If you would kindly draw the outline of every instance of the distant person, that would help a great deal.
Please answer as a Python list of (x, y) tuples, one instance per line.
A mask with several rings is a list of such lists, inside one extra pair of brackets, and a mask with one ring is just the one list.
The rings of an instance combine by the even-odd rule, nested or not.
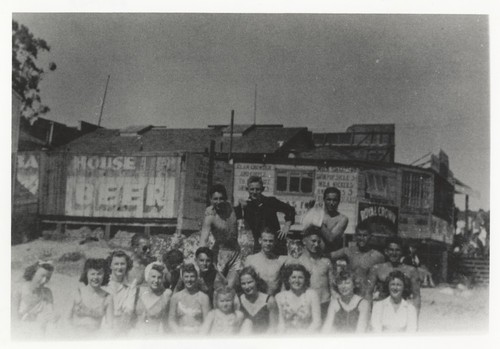
[(167, 327), (167, 312), (172, 292), (170, 289), (165, 289), (163, 284), (165, 267), (163, 263), (159, 262), (154, 262), (146, 266), (144, 274), (145, 284), (139, 288), (136, 302), (135, 311), (137, 319), (136, 330), (140, 335), (149, 334), (159, 334), (164, 332)]
[(425, 265), (421, 264), (420, 259), (417, 254), (417, 247), (413, 243), (408, 246), (407, 254), (401, 258), (401, 263), (412, 266), (416, 268), (418, 272), (421, 286), (426, 287), (435, 287), (432, 277), (432, 275)]
[(321, 248), (321, 237), (320, 228), (309, 226), (303, 232), (303, 243), (305, 247), (301, 256), (295, 260), (293, 259), (288, 259), (286, 264), (294, 263), (298, 263), (302, 265), (307, 269), (311, 276), (310, 282), (310, 286), (318, 295), (320, 302), (321, 317), (322, 321), (326, 317), (331, 297), (334, 291), (334, 275), (333, 266), (330, 260), (323, 256)]
[(12, 306), (11, 310), (12, 318), (12, 323), (11, 325), (14, 330), (20, 330), (19, 335), (26, 336), (37, 336), (44, 335), (47, 329), (47, 326), (52, 324), (58, 319), (54, 312), (53, 299), (52, 291), (45, 285), (50, 281), (54, 268), (52, 262), (48, 261), (39, 261), (25, 268), (23, 276), (25, 282), (21, 285), (20, 289), (15, 290), (12, 295)]
[(322, 238), (325, 245), (325, 252), (327, 253), (338, 250), (343, 247), (343, 239), (344, 233), (348, 225), (348, 218), (339, 212), (338, 208), (341, 198), (341, 193), (339, 189), (334, 187), (327, 187), (323, 194), (323, 208), (315, 207), (315, 200), (311, 201), (306, 206), (311, 208), (305, 215), (302, 223), (305, 228), (310, 225), (316, 226), (320, 229)]
[[(265, 188), (261, 177), (255, 176), (251, 176), (247, 181), (247, 190), (250, 197), (246, 200), (241, 200), (235, 209), (238, 220), (243, 219), (251, 229), (254, 240), (254, 254), (260, 251), (259, 239), (261, 231), (266, 227), (277, 236), (276, 250), (275, 253), (279, 255), (286, 255), (286, 238), (291, 225), (295, 222), (295, 208), (281, 201), (274, 197), (267, 197), (262, 194)], [(283, 213), (285, 222), (282, 228), (280, 225), (277, 215), (278, 212)]]
[(249, 334), (251, 330), (251, 324), (250, 320), (246, 319), (241, 311), (237, 309), (235, 301), (236, 295), (234, 289), (228, 286), (223, 286), (214, 291), (214, 308), (208, 314), (200, 331), (201, 334), (231, 335), (240, 334)]
[(184, 256), (182, 252), (176, 249), (171, 250), (162, 255), (162, 260), (166, 268), (164, 272), (164, 287), (172, 290), (173, 292), (178, 291), (181, 284), (180, 273), (180, 269), (182, 265), (184, 260)]
[(368, 280), (368, 287), (366, 297), (371, 302), (374, 298), (374, 291), (378, 289), (379, 296), (375, 299), (383, 299), (387, 297), (389, 292), (387, 288), (387, 279), (392, 271), (397, 270), (401, 271), (408, 279), (411, 290), (411, 300), (418, 312), (420, 309), (421, 302), (419, 273), (415, 267), (404, 264), (401, 263), (402, 249), (402, 240), (398, 237), (391, 237), (387, 239), (386, 244), (385, 253), (388, 260), (387, 262), (375, 265), (370, 270)]
[(168, 324), (171, 331), (175, 334), (195, 335), (200, 333), (201, 328), (210, 308), (210, 303), (207, 295), (199, 290), (198, 276), (198, 272), (193, 264), (186, 264), (181, 267), (181, 276), (184, 287), (180, 292), (174, 293), (171, 299), (168, 316)]
[(385, 261), (383, 254), (371, 248), (369, 244), (372, 232), (370, 226), (361, 222), (356, 228), (354, 236), (355, 245), (353, 246), (346, 247), (330, 253), (330, 257), (334, 262), (340, 258), (345, 257), (348, 261), (350, 270), (353, 272), (356, 286), (359, 290), (362, 297), (365, 297), (368, 289), (368, 276), (370, 268), (377, 264), (382, 263)]
[(240, 309), (244, 315), (252, 324), (252, 334), (270, 334), (275, 332), (278, 319), (278, 308), (274, 297), (267, 292), (265, 283), (251, 266), (247, 266), (240, 271), (239, 278), (239, 283), (242, 293), (240, 296)]
[(134, 282), (130, 283), (128, 281), (128, 273), (132, 268), (132, 260), (123, 250), (117, 250), (112, 252), (108, 258), (107, 257), (108, 267), (111, 272), (110, 280), (107, 285), (102, 288), (112, 296), (113, 304), (113, 329), (115, 332), (122, 333), (128, 332), (131, 328), (133, 319), (135, 298), (137, 290), (136, 284)]
[(389, 296), (382, 300), (374, 303), (371, 318), (371, 325), (373, 332), (417, 332), (417, 311), (413, 304), (406, 301), (406, 296), (405, 292), (406, 276), (399, 270), (394, 270), (389, 273), (386, 280), (389, 291)]
[(292, 264), (284, 267), (283, 280), (285, 290), (276, 295), (276, 300), (278, 307), (278, 323), (277, 332), (280, 333), (298, 335), (296, 334), (312, 333), (317, 332), (321, 326), (321, 315), (319, 298), (317, 294), (310, 286), (311, 275), (303, 265), (299, 264)]
[(366, 332), (369, 319), (370, 307), (369, 303), (355, 292), (354, 275), (347, 271), (343, 271), (339, 275), (337, 280), (339, 297), (332, 299), (328, 310), (328, 314), (324, 323), (322, 331), (324, 333), (338, 332), (349, 333), (361, 333)]
[(248, 256), (245, 261), (245, 266), (251, 266), (264, 281), (267, 286), (267, 293), (270, 295), (275, 295), (279, 290), (281, 286), (280, 277), (280, 271), (284, 264), (286, 259), (286, 256), (279, 256), (275, 254), (276, 235), (268, 228), (264, 228), (261, 233), (259, 239), (261, 250), (255, 254)]
[(137, 233), (132, 236), (131, 241), (131, 247), (132, 251), (131, 258), (133, 262), (133, 266), (128, 274), (128, 278), (130, 283), (134, 282), (135, 279), (135, 285), (141, 285), (144, 281), (144, 271), (146, 266), (151, 263), (155, 260), (151, 255), (151, 243), (149, 238), (145, 234)]
[(98, 259), (88, 258), (85, 262), (79, 285), (73, 296), (73, 299), (69, 314), (69, 322), (78, 334), (95, 332), (103, 328), (110, 329), (113, 321), (113, 303), (111, 295), (102, 288), (108, 284), (110, 276), (106, 259)]
[(226, 279), (229, 286), (234, 287), (239, 270), (242, 268), (242, 261), (241, 250), (238, 241), (238, 225), (235, 212), (232, 206), (227, 200), (227, 195), (226, 188), (221, 184), (215, 184), (211, 188), (209, 193), (211, 204), (206, 210), (200, 238), (200, 247), (207, 246), (210, 232), (211, 232), (215, 240), (213, 248), (218, 270)]

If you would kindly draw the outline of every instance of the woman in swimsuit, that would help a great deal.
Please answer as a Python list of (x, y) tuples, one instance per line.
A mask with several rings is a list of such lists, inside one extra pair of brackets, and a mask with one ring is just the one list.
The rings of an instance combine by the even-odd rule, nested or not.
[(278, 305), (278, 333), (310, 333), (319, 330), (321, 324), (320, 305), (319, 298), (316, 292), (310, 288), (310, 274), (302, 264), (291, 264), (285, 267), (283, 274), (283, 281), (286, 290), (281, 292), (276, 295), (276, 301)]
[(173, 333), (186, 334), (198, 334), (205, 318), (210, 308), (208, 296), (199, 290), (198, 272), (193, 264), (186, 264), (181, 267), (181, 278), (185, 288), (178, 292), (173, 294), (169, 311), (168, 322), (169, 328)]
[(130, 257), (123, 251), (118, 250), (112, 252), (108, 259), (108, 266), (111, 271), (110, 282), (103, 288), (112, 296), (113, 306), (113, 316), (112, 325), (114, 331), (122, 333), (128, 332), (132, 326), (132, 319), (134, 312), (134, 307), (137, 290), (136, 284), (133, 281), (130, 285), (128, 282), (128, 272), (132, 269), (133, 263)]
[(165, 267), (163, 263), (159, 262), (154, 262), (146, 266), (144, 274), (144, 279), (147, 285), (140, 286), (135, 309), (137, 319), (136, 328), (140, 333), (147, 333), (149, 334), (162, 332), (166, 326), (167, 312), (168, 306), (172, 291), (164, 288), (163, 283)]
[(52, 262), (43, 261), (39, 261), (34, 264), (26, 268), (23, 277), (25, 281), (18, 290), (14, 291), (12, 295), (12, 310), (13, 320), (12, 329), (22, 331), (18, 334), (24, 336), (24, 330), (26, 330), (26, 334), (30, 336), (37, 335), (44, 335), (47, 329), (47, 325), (55, 322), (57, 318), (54, 313), (53, 308), (53, 296), (51, 290), (45, 286), (49, 281), (52, 275), (54, 268)]
[(240, 296), (240, 309), (243, 313), (246, 319), (250, 320), (252, 324), (252, 333), (258, 334), (275, 332), (278, 319), (278, 310), (276, 302), (273, 296), (266, 294), (266, 283), (259, 277), (254, 268), (249, 266), (242, 269), (239, 276), (239, 282), (242, 293)]
[(78, 287), (73, 297), (73, 300), (69, 315), (69, 321), (76, 333), (87, 332), (94, 332), (100, 329), (104, 319), (106, 326), (111, 327), (113, 315), (113, 305), (110, 294), (101, 288), (109, 283), (109, 274), (106, 259), (87, 259), (80, 279), (81, 284)]
[(407, 301), (407, 287), (408, 281), (402, 271), (394, 270), (389, 275), (386, 282), (389, 292), (389, 297), (374, 303), (371, 319), (371, 324), (373, 332), (417, 332), (417, 313), (416, 309), (412, 303)]
[(245, 318), (242, 312), (236, 309), (236, 294), (233, 288), (228, 286), (224, 286), (217, 289), (214, 293), (214, 300), (215, 308), (209, 312), (205, 320), (202, 328), (200, 332), (203, 334), (213, 334), (224, 335), (247, 334), (251, 332), (251, 321)]
[(366, 332), (369, 318), (369, 303), (361, 297), (355, 293), (355, 285), (353, 275), (348, 271), (341, 271), (337, 278), (337, 286), (340, 297), (332, 297), (325, 322), (322, 329), (323, 333), (338, 332), (354, 332), (361, 333)]

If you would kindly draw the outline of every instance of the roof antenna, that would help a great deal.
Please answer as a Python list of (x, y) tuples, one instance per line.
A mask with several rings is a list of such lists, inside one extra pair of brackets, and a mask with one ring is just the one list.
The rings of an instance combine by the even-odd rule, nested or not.
[(257, 84), (255, 84), (254, 102), (254, 120), (253, 124), (256, 125), (256, 119), (257, 103)]
[(97, 126), (100, 126), (103, 112), (104, 104), (105, 104), (105, 100), (107, 92), (109, 82), (110, 78), (110, 75), (108, 75), (105, 89), (102, 104), (101, 106), (99, 118)]

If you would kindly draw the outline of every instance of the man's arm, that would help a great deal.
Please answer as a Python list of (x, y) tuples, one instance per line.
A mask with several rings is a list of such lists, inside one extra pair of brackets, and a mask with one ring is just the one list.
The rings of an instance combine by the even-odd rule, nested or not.
[(410, 274), (410, 283), (412, 295), (412, 300), (417, 312), (417, 314), (419, 314), (421, 306), (420, 284), (420, 281), (417, 269), (415, 267), (411, 267), (412, 270)]
[(209, 234), (211, 229), (212, 219), (213, 215), (205, 215), (200, 236), (200, 238), (199, 247), (203, 247), (208, 246)]
[(322, 236), (328, 243), (333, 243), (337, 238), (342, 236), (348, 224), (348, 218), (340, 213), (340, 215), (338, 220), (330, 230), (324, 222), (321, 226), (321, 230)]
[(334, 251), (330, 253), (330, 258), (333, 262), (334, 261), (343, 257), (345, 257), (347, 256), (346, 252), (347, 248), (346, 249), (345, 247), (338, 250)]
[(284, 214), (285, 223), (278, 236), (279, 239), (284, 239), (287, 235), (291, 226), (291, 225), (295, 223), (295, 217), (296, 213), (294, 207), (283, 202), (273, 197), (274, 200), (273, 200), (272, 204), (277, 212), (280, 212)]

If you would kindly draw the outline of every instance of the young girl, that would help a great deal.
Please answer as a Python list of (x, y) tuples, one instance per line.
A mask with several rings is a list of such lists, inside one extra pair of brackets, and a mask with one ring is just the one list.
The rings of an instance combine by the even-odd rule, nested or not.
[(239, 282), (242, 293), (240, 297), (240, 308), (244, 315), (252, 324), (252, 333), (257, 334), (270, 333), (274, 333), (277, 324), (278, 312), (277, 305), (273, 296), (266, 294), (266, 283), (261, 279), (253, 268), (249, 266), (242, 269), (239, 276)]
[(101, 288), (109, 283), (109, 275), (106, 259), (87, 259), (80, 279), (81, 283), (73, 297), (73, 301), (69, 315), (69, 322), (73, 327), (77, 333), (94, 332), (101, 328), (104, 318), (107, 328), (111, 327), (113, 315), (113, 305), (110, 294)]
[(251, 329), (251, 322), (247, 319), (246, 319), (241, 311), (235, 309), (235, 293), (234, 289), (228, 286), (224, 286), (217, 289), (214, 294), (214, 300), (215, 308), (209, 312), (200, 332), (203, 334), (224, 334), (229, 335), (241, 333), (249, 333)]
[(356, 332), (360, 333), (365, 332), (368, 324), (369, 308), (368, 302), (358, 295), (354, 294), (355, 286), (353, 275), (347, 271), (341, 271), (337, 278), (337, 285), (339, 297), (332, 297), (323, 328), (323, 333), (338, 332)]
[(133, 263), (130, 257), (123, 251), (118, 250), (117, 251), (113, 251), (107, 260), (109, 269), (111, 270), (111, 274), (109, 284), (103, 288), (112, 296), (113, 304), (113, 318), (112, 323), (114, 331), (124, 333), (130, 330), (132, 326), (132, 318), (134, 311), (134, 305), (137, 289), (135, 283), (129, 284), (127, 280), (128, 272), (132, 269)]
[(136, 328), (141, 334), (160, 333), (164, 330), (166, 326), (167, 310), (172, 292), (170, 289), (165, 289), (163, 283), (165, 267), (163, 263), (159, 262), (154, 262), (146, 266), (144, 274), (144, 278), (146, 285), (141, 286), (139, 290), (135, 312), (136, 310), (137, 321)]
[(193, 264), (186, 264), (181, 267), (181, 277), (184, 287), (181, 291), (174, 293), (171, 299), (171, 304), (169, 309), (168, 324), (171, 331), (177, 334), (190, 334), (188, 335), (198, 334), (210, 308), (208, 296), (199, 290), (198, 273)]
[(417, 332), (417, 312), (413, 304), (405, 300), (406, 296), (407, 282), (405, 275), (400, 270), (394, 270), (389, 275), (387, 279), (389, 293), (389, 297), (374, 303), (371, 320), (371, 325), (374, 332)]
[(56, 317), (53, 310), (53, 296), (51, 290), (45, 286), (49, 281), (52, 275), (54, 268), (52, 262), (44, 261), (39, 261), (34, 264), (26, 268), (23, 277), (25, 281), (18, 290), (13, 292), (12, 314), (13, 318), (12, 329), (21, 330), (20, 336), (25, 329), (28, 336), (43, 335), (47, 329), (47, 325), (56, 321)]

